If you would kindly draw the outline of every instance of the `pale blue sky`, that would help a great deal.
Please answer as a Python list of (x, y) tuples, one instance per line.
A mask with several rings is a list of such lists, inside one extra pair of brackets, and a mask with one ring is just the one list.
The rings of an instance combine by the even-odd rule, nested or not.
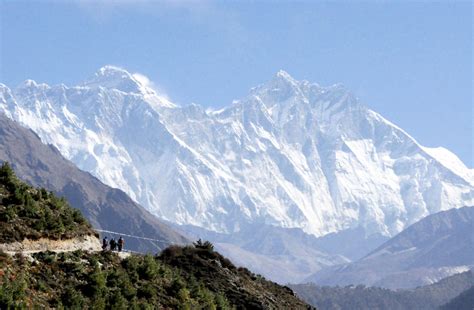
[(443, 146), (453, 151), (471, 168), (474, 164), (473, 154), (472, 23), (472, 2), (400, 2), (381, 1), (352, 3), (341, 1), (334, 2), (238, 1), (197, 1), (189, 2), (132, 0), (114, 1), (0, 1), (1, 32), (0, 43), (0, 81), (12, 87), (28, 78), (52, 84), (63, 82), (70, 85), (85, 79), (105, 64), (113, 64), (146, 75), (175, 102), (183, 105), (193, 102), (206, 106), (221, 107), (246, 94), (250, 88), (268, 80), (281, 68), (297, 79), (304, 79), (326, 85), (341, 82), (354, 92), (364, 103), (404, 129), (425, 146)]

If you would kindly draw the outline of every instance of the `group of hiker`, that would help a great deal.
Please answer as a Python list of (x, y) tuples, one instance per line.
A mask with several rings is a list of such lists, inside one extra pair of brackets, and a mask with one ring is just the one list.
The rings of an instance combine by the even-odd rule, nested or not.
[(113, 238), (109, 241), (108, 242), (108, 238), (105, 236), (102, 241), (102, 248), (104, 251), (108, 249), (110, 245), (110, 250), (112, 251), (116, 251), (120, 252), (123, 250), (125, 241), (124, 240), (121, 236), (117, 241)]

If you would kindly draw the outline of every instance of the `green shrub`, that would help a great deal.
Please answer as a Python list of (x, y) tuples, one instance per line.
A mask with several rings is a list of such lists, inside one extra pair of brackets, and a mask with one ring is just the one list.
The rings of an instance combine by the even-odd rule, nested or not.
[(214, 247), (212, 243), (208, 241), (204, 241), (204, 242), (200, 239), (193, 243), (193, 244), (195, 248), (207, 250), (207, 251), (212, 252), (214, 251)]
[(120, 290), (114, 290), (109, 296), (109, 298), (107, 302), (107, 307), (113, 309), (121, 310), (125, 310), (128, 309), (128, 303), (126, 298), (121, 294)]
[(71, 309), (84, 309), (85, 306), (87, 302), (83, 295), (72, 287), (68, 286), (63, 294), (61, 294), (61, 302), (66, 308)]
[(152, 279), (157, 276), (159, 268), (159, 267), (152, 255), (148, 254), (146, 256), (145, 254), (143, 261), (138, 270), (140, 278), (148, 280)]

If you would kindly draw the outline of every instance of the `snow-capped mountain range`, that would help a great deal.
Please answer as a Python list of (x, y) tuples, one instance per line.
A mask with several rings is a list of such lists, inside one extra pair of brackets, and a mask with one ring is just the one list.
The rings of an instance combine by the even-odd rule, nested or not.
[(440, 211), (474, 204), (474, 169), (469, 169), (453, 154), (446, 149), (423, 147), (404, 131), (358, 101), (356, 97), (341, 85), (325, 87), (305, 81), (298, 81), (282, 70), (268, 82), (252, 89), (247, 96), (218, 111), (205, 109), (198, 105), (178, 106), (151, 88), (143, 77), (112, 66), (105, 66), (81, 85), (70, 87), (63, 85), (50, 86), (29, 80), (13, 90), (0, 83), (0, 111), (36, 132), (44, 142), (55, 145), (64, 156), (108, 185), (121, 189), (157, 216), (177, 224), (190, 225), (221, 233), (238, 232), (242, 226), (269, 225), (285, 228), (298, 228), (316, 237), (362, 226), (367, 235), (376, 234), (392, 236), (425, 216)]

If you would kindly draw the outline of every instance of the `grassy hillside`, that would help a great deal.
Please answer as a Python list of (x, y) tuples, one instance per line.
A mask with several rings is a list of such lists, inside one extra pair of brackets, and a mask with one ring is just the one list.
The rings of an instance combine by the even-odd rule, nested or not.
[(65, 199), (59, 198), (52, 193), (42, 188), (34, 188), (19, 180), (8, 163), (3, 163), (0, 167), (0, 243), (9, 243), (15, 241), (21, 241), (26, 238), (35, 240), (44, 237), (51, 239), (66, 239), (86, 235), (96, 235), (90, 224), (84, 219), (79, 210), (71, 208)]
[[(198, 241), (194, 245), (183, 247), (171, 246), (158, 255), (132, 255), (122, 260), (116, 253), (106, 251), (94, 252), (79, 251), (58, 253), (50, 252), (41, 252), (23, 256), (20, 252), (12, 256), (0, 252), (0, 309), (32, 308), (81, 309), (268, 309), (308, 309), (312, 308), (295, 296), (292, 290), (268, 281), (244, 268), (237, 268), (227, 259), (215, 251), (211, 243)], [(21, 241), (25, 238), (66, 238), (95, 233), (78, 211), (70, 207), (67, 202), (44, 190), (31, 187), (17, 179), (9, 166), (5, 164), (0, 167), (0, 206), (1, 242)]]

